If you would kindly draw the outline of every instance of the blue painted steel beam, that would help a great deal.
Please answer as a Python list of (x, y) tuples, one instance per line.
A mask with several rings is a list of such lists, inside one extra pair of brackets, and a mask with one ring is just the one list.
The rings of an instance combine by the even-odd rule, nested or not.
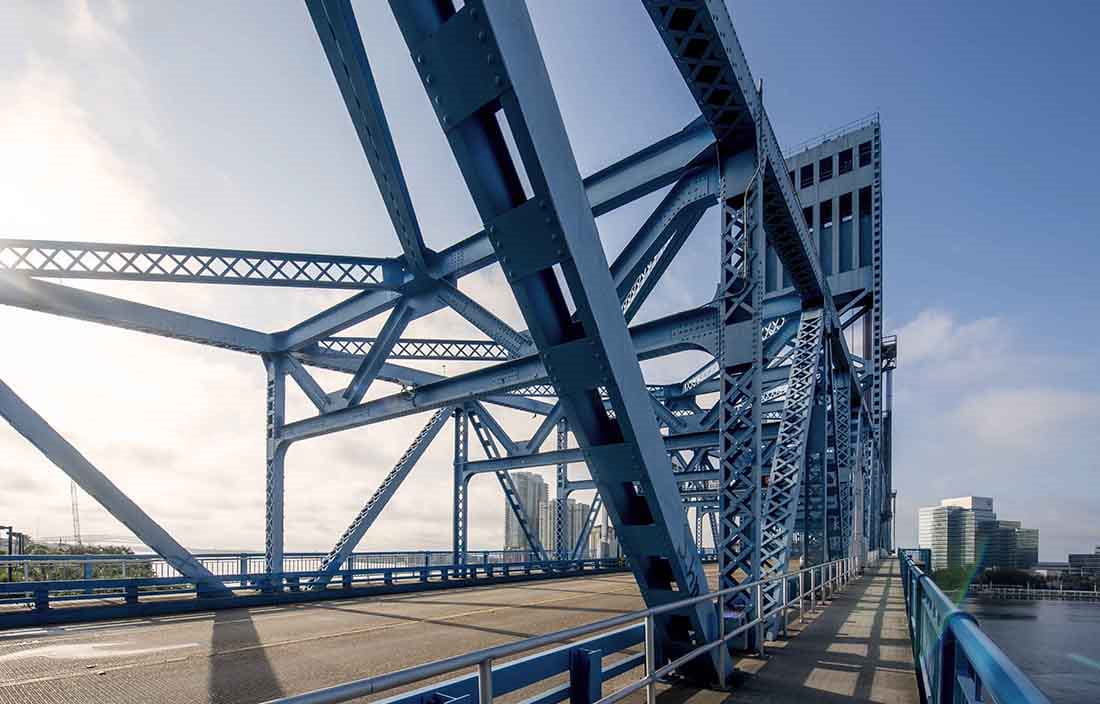
[(116, 519), (125, 526), (140, 540), (151, 548), (183, 576), (194, 582), (203, 595), (214, 596), (230, 595), (225, 585), (193, 557), (190, 553), (119, 489), (28, 405), (4, 382), (0, 380), (0, 414), (9, 424), (63, 471), (85, 492), (99, 503)]
[(33, 277), (164, 282), (173, 282), (337, 289), (363, 289), (392, 288), (402, 284), (406, 276), (403, 264), (395, 259), (333, 255), (152, 245), (16, 239), (0, 239), (0, 272), (11, 272)]
[[(513, 356), (503, 345), (491, 340), (418, 338), (401, 338), (392, 349), (387, 359), (394, 360), (457, 361), (505, 361)], [(318, 340), (317, 345), (320, 350), (356, 355), (364, 355), (377, 341), (377, 337), (361, 337), (335, 336)]]
[(272, 336), (265, 333), (143, 304), (12, 274), (0, 274), (0, 305), (7, 305), (196, 343), (257, 354), (273, 351), (274, 343)]
[[(493, 472), (503, 470), (525, 469), (560, 464), (579, 463), (585, 461), (585, 452), (580, 448), (569, 448), (541, 452), (517, 453), (498, 459), (478, 460), (470, 461), (467, 466), (467, 472), (472, 473)], [(715, 431), (701, 431), (662, 436), (667, 453), (678, 450), (717, 446), (718, 437)]]
[(407, 261), (413, 271), (422, 272), (426, 269), (424, 242), (397, 154), (350, 2), (343, 0), (306, 0), (306, 4), (359, 138)]
[[(534, 384), (544, 383), (549, 378), (540, 356), (530, 355), (524, 357), (445, 379), (418, 387), (413, 394), (397, 394), (366, 402), (362, 404), (287, 424), (284, 436), (289, 440), (298, 440), (365, 425), (408, 414), (454, 404), (488, 394), (497, 394)], [(637, 358), (646, 359), (677, 351), (692, 349), (706, 349), (714, 343), (716, 325), (714, 309), (703, 307), (637, 326), (631, 330)], [(609, 299), (613, 306), (616, 299), (612, 293)], [(646, 404), (652, 418), (652, 406)]]
[[(390, 3), (410, 50), (516, 298), (563, 405), (572, 430), (581, 445), (648, 603), (660, 603), (707, 591), (705, 578), (672, 480), (662, 469), (668, 463), (594, 222), (527, 12), (521, 2), (473, 2), (456, 12), (449, 4)], [(659, 641), (664, 657), (674, 657), (716, 632), (714, 613), (708, 608), (688, 608), (680, 619), (659, 618)], [(528, 199), (493, 112), (500, 109), (513, 136), (534, 195)], [(703, 678), (718, 679), (716, 656), (692, 663)], [(577, 310), (574, 320), (553, 270), (559, 265)], [(605, 387), (616, 417), (611, 420), (596, 388)], [(461, 58), (491, 55), (492, 63)]]
[(435, 412), (381, 483), (338, 540), (334, 547), (322, 560), (319, 574), (311, 583), (312, 589), (324, 589), (366, 534), (368, 530), (451, 416), (452, 409), (444, 408)]
[(397, 342), (414, 315), (414, 309), (407, 299), (403, 299), (391, 311), (379, 334), (378, 340), (368, 351), (342, 394), (341, 406), (351, 406), (359, 403), (373, 382), (393, 347)]

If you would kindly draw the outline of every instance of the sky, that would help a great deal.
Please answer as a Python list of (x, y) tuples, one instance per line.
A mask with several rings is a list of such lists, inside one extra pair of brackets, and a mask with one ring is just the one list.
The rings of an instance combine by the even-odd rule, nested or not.
[[(916, 544), (916, 510), (951, 495), (993, 495), (998, 516), (1039, 528), (1041, 559), (1058, 560), (1100, 544), (1100, 385), (1096, 376), (1099, 308), (1096, 173), (1100, 162), (1097, 6), (1090, 3), (1005, 3), (737, 2), (730, 11), (780, 140), (790, 146), (877, 110), (883, 129), (886, 331), (899, 334), (899, 360), (893, 389), (898, 544)], [(168, 244), (391, 256), (401, 251), (303, 3), (5, 2), (0, 17), (0, 237)], [(264, 543), (264, 372), (257, 357), (18, 310), (0, 308), (0, 376), (180, 541), (195, 549), (259, 549)], [(538, 0), (529, 6), (580, 169), (585, 175), (683, 127), (698, 111), (639, 2)], [(359, 1), (354, 6), (427, 245), (438, 250), (480, 229), (478, 219), (386, 3)], [(296, 444), (287, 457), (287, 550), (327, 550), (427, 419), (415, 417)], [(73, 285), (267, 331), (282, 330), (348, 295), (336, 292), (84, 281)], [(450, 540), (450, 428), (435, 442), (359, 549), (448, 548)], [(68, 480), (7, 425), (0, 427), (0, 521), (40, 536), (72, 534)], [(700, 224), (638, 319), (643, 321), (708, 300), (713, 288), (718, 226), (713, 209)], [(472, 482), (471, 548), (499, 548), (503, 534), (503, 501), (490, 476)], [(461, 287), (517, 327), (523, 324), (498, 267), (462, 279)], [(658, 192), (597, 221), (610, 260), (663, 195)], [(471, 336), (476, 332), (454, 314), (440, 313), (414, 323), (410, 336)], [(125, 530), (85, 495), (79, 511), (84, 534), (125, 535)], [(687, 354), (645, 369), (652, 381), (673, 381), (699, 361)], [(538, 419), (502, 411), (499, 416), (515, 437), (525, 437)], [(311, 408), (290, 383), (289, 418), (303, 417)], [(452, 375), (464, 366), (427, 363), (422, 368)], [(371, 335), (381, 322), (373, 320), (348, 332)], [(321, 384), (334, 389), (341, 379), (319, 371)]]

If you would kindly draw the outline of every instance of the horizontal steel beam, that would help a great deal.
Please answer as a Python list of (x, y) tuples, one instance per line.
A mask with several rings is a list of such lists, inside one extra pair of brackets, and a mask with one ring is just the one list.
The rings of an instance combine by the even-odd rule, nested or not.
[[(472, 461), (467, 464), (467, 471), (471, 473), (491, 472), (572, 463), (585, 462), (585, 451), (577, 447), (568, 449), (526, 454), (518, 454), (496, 459)], [(717, 431), (704, 431), (664, 436), (665, 451), (672, 451), (717, 446), (718, 436)]]
[[(547, 376), (541, 359), (535, 354), (418, 387), (410, 392), (384, 397), (359, 405), (286, 424), (282, 437), (287, 443), (436, 408), (491, 394), (500, 394), (515, 389), (546, 382)], [(687, 349), (713, 350), (718, 322), (714, 310), (708, 306), (632, 327), (630, 331), (639, 359), (646, 359)]]
[(218, 347), (257, 354), (271, 352), (274, 346), (272, 336), (265, 333), (151, 306), (9, 273), (0, 275), (0, 305), (6, 305), (138, 331)]
[(35, 277), (162, 282), (176, 282), (340, 289), (392, 288), (401, 285), (405, 278), (404, 265), (397, 259), (316, 254), (132, 244), (16, 239), (0, 239), (0, 272), (12, 272)]

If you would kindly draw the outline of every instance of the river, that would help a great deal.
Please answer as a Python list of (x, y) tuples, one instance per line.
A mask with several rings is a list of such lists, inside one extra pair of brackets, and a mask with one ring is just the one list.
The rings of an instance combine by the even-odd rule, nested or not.
[(1083, 702), (1100, 702), (1100, 603), (1045, 600), (1030, 602), (968, 599), (962, 606), (975, 616), (984, 631), (1035, 683), (1056, 704), (1077, 704)]

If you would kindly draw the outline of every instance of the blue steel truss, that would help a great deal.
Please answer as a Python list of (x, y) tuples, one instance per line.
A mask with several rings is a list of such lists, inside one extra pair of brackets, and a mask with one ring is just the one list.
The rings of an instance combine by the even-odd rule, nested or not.
[[(723, 0), (641, 0), (699, 108), (701, 116), (679, 131), (583, 179), (577, 168), (526, 7), (517, 0), (392, 0), (391, 5), (415, 67), (485, 228), (436, 253), (426, 247), (349, 0), (307, 0), (306, 5), (401, 245), (402, 257), (384, 258), (38, 240), (0, 240), (0, 304), (256, 354), (267, 369), (264, 578), (254, 584), (270, 599), (289, 592), (284, 565), (284, 463), (290, 445), (313, 437), (430, 412), (422, 430), (322, 561), (307, 591), (325, 594), (333, 577), (353, 569), (345, 562), (434, 439), (453, 420), (452, 559), (456, 573), (469, 573), (469, 481), (492, 471), (535, 556), (545, 561), (534, 508), (520, 500), (511, 470), (555, 467), (554, 556), (558, 561), (582, 558), (595, 522), (611, 523), (648, 605), (655, 606), (708, 592), (698, 549), (709, 521), (723, 588), (777, 574), (796, 556), (809, 565), (891, 546), (890, 409), (883, 406), (883, 389), (896, 362), (896, 340), (883, 341), (881, 131), (877, 115), (786, 156), (782, 153)], [(288, 286), (352, 290), (350, 297), (285, 330), (261, 332), (52, 283), (42, 278)], [(219, 582), (0, 381), (0, 414), (205, 595), (233, 599)], [(716, 205), (720, 213), (717, 295), (706, 305), (632, 325), (707, 210)], [(716, 614), (694, 607), (657, 619), (658, 666), (717, 634)], [(657, 207), (609, 265), (594, 218), (667, 187)], [(462, 277), (499, 263), (528, 329), (514, 329), (460, 288)], [(797, 170), (858, 146), (860, 163), (834, 178), (839, 192), (830, 211), (811, 201)], [(402, 336), (409, 325), (444, 308), (454, 311), (483, 333), (484, 339), (428, 339)], [(709, 360), (678, 384), (646, 384), (638, 363), (689, 350), (705, 353)], [(565, 499), (576, 490), (598, 491), (573, 545), (564, 544)], [(513, 440), (490, 410), (500, 406), (539, 417), (526, 440)], [(288, 423), (285, 415), (287, 376), (305, 393), (317, 413)], [(687, 674), (702, 681), (725, 680), (728, 660), (716, 653)], [(408, 360), (476, 363), (449, 377), (397, 363)], [(744, 593), (725, 602), (722, 618), (751, 619), (752, 600)], [(346, 329), (372, 318), (385, 321), (376, 337), (347, 337)], [(348, 375), (340, 388), (324, 389), (312, 367)], [(859, 356), (848, 349), (845, 330), (861, 330)], [(470, 428), (487, 458), (469, 456)], [(584, 465), (589, 476), (570, 475), (568, 464)], [(837, 226), (825, 217), (848, 207)]]

